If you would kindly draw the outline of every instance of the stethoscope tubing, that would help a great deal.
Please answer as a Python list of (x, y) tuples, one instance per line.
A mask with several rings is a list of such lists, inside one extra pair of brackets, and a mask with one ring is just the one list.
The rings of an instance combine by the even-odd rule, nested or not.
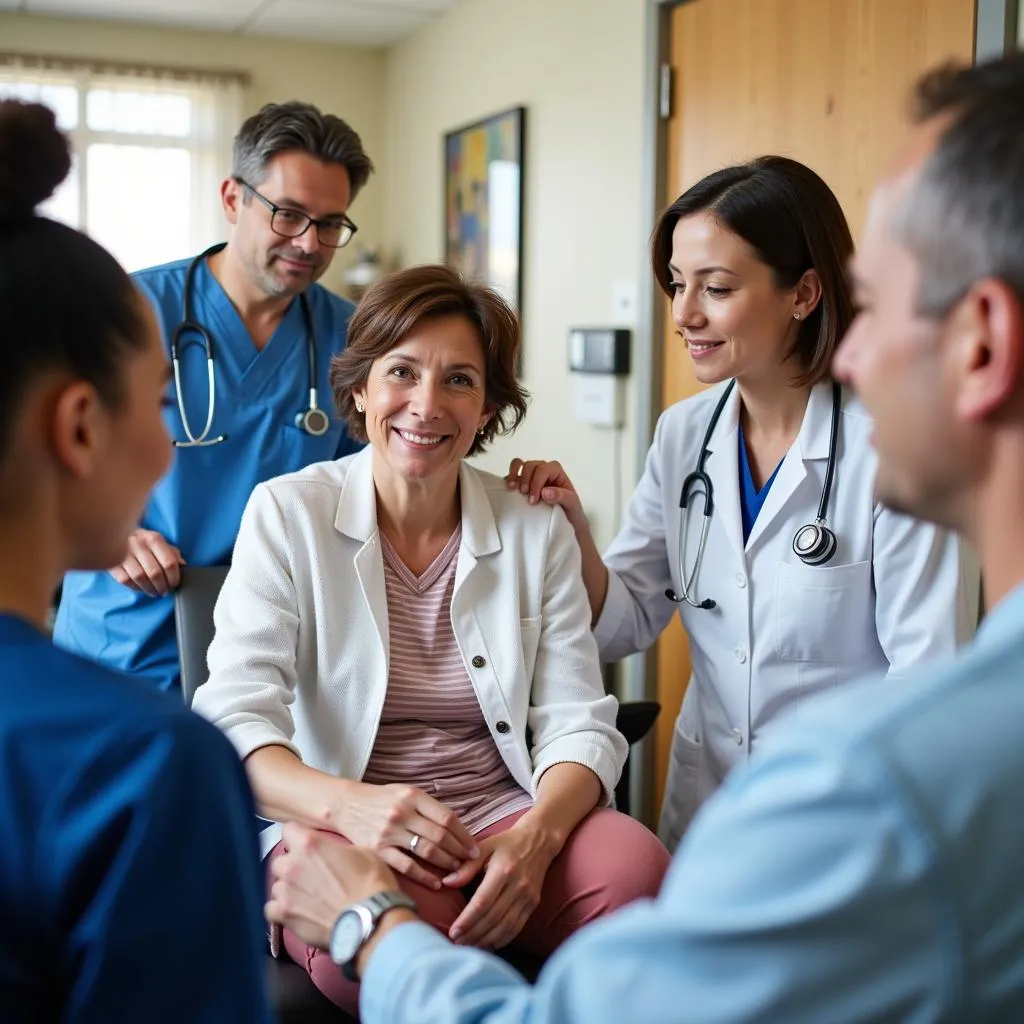
[[(717, 606), (712, 599), (696, 600), (695, 589), (704, 557), (714, 504), (713, 484), (704, 467), (710, 452), (710, 443), (718, 422), (736, 383), (734, 379), (729, 382), (717, 404), (706, 429), (696, 467), (683, 481), (679, 503), (680, 511), (678, 542), (678, 569), (682, 595), (678, 595), (670, 588), (666, 590), (666, 597), (678, 604), (684, 603), (698, 609), (709, 610)], [(813, 566), (825, 564), (835, 553), (838, 541), (827, 525), (827, 515), (834, 479), (842, 395), (840, 384), (833, 382), (829, 448), (825, 477), (814, 523), (799, 528), (793, 540), (793, 551), (805, 564)], [(702, 524), (692, 571), (687, 575), (685, 564), (685, 541), (690, 514), (691, 498), (696, 495), (703, 495)], [(808, 542), (801, 541), (805, 536), (812, 539)]]
[[(200, 264), (225, 248), (226, 243), (216, 243), (195, 257), (187, 267), (183, 296), (182, 320), (172, 333), (169, 346), (177, 404), (186, 440), (172, 442), (177, 448), (208, 447), (227, 440), (227, 434), (210, 437), (216, 406), (215, 345), (211, 333), (193, 317), (192, 303), (195, 275)], [(191, 342), (201, 344), (206, 356), (208, 384), (208, 409), (203, 430), (197, 436), (193, 431), (187, 415), (182, 384), (180, 361), (183, 338), (191, 332), (198, 340)], [(308, 410), (296, 417), (297, 425), (312, 436), (319, 436), (326, 432), (330, 421), (318, 406), (318, 369), (315, 324), (307, 295), (304, 291), (298, 296), (306, 329), (307, 355), (310, 382)]]

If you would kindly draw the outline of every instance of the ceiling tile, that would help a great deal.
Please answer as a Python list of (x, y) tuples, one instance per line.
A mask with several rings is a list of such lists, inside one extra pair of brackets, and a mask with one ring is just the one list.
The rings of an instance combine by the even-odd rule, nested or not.
[(441, 13), (454, 5), (455, 0), (296, 0), (296, 3), (322, 6), (326, 3), (333, 7), (348, 8), (356, 11), (360, 9), (371, 12), (383, 9), (390, 9), (411, 12)]
[(190, 27), (230, 31), (243, 24), (260, 5), (259, 0), (143, 0), (25, 0), (28, 13), (39, 13), (80, 18), (142, 22), (178, 27)]
[(387, 46), (420, 28), (452, 6), (456, 0), (0, 0), (0, 9), (25, 9), (29, 12), (89, 19), (115, 20), (181, 28), (233, 31), (369, 47)]
[(431, 21), (437, 15), (434, 9), (425, 8), (418, 10), (408, 3), (401, 5), (380, 1), (370, 3), (349, 4), (343, 0), (274, 0), (246, 24), (246, 31), (255, 34), (288, 36), (354, 46), (374, 47), (387, 46)]

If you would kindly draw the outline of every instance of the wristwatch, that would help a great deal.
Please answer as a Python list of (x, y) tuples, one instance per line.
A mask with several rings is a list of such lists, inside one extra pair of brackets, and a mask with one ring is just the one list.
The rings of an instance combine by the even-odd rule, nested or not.
[(356, 970), (356, 960), (361, 949), (374, 933), (382, 916), (390, 910), (398, 908), (417, 909), (414, 901), (403, 892), (395, 890), (381, 892), (348, 907), (339, 915), (332, 929), (329, 946), (329, 954), (334, 963), (339, 966), (345, 978), (355, 982), (359, 980)]

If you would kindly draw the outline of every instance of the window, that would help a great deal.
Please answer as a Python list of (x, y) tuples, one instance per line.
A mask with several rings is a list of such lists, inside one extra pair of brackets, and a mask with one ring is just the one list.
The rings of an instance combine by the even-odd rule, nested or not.
[(0, 64), (0, 95), (45, 103), (54, 110), (60, 127), (70, 135), (74, 152), (73, 168), (65, 182), (41, 210), (49, 216), (84, 230), (110, 250), (129, 271), (188, 256), (224, 236), (218, 186), (229, 169), (231, 140), (241, 120), (243, 78), (236, 74), (188, 76), (151, 69), (115, 68), (41, 59), (4, 57)]

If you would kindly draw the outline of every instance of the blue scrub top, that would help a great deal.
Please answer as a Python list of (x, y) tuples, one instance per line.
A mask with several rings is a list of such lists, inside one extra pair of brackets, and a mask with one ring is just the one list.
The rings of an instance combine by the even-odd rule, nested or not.
[(186, 710), (181, 702), (55, 647), (40, 631), (17, 617), (0, 614), (0, 906), (0, 1019), (9, 1024), (59, 1020), (71, 1024), (129, 1021), (269, 1024), (272, 1019), (263, 976), (262, 874), (252, 822), (253, 804), (242, 767), (230, 743), (213, 726)]
[(758, 516), (784, 460), (780, 461), (771, 475), (758, 491), (753, 481), (742, 424), (740, 424), (738, 431), (741, 510), (744, 542), (748, 540)]
[[(176, 449), (172, 468), (156, 487), (140, 525), (160, 533), (180, 550), (187, 564), (198, 566), (228, 564), (245, 505), (256, 484), (315, 462), (343, 457), (361, 447), (350, 440), (334, 413), (328, 376), (331, 355), (343, 348), (353, 305), (315, 284), (307, 292), (316, 328), (320, 406), (333, 416), (331, 429), (322, 437), (311, 437), (294, 424), (296, 415), (308, 409), (310, 384), (306, 334), (300, 301), (294, 300), (265, 348), (258, 352), (232, 303), (203, 260), (195, 273), (191, 313), (212, 335), (216, 381), (216, 405), (210, 437), (227, 434), (226, 442), (208, 447)], [(181, 687), (172, 597), (152, 598), (120, 585), (106, 572), (68, 574), (55, 624), (54, 640), (65, 648), (170, 690)], [(189, 259), (137, 273), (135, 280), (156, 311), (167, 344), (182, 319), (184, 285)], [(189, 423), (197, 437), (205, 424), (208, 406), (208, 379), (205, 352), (190, 333), (179, 346), (182, 384)], [(171, 381), (166, 419), (172, 439), (186, 439)]]

